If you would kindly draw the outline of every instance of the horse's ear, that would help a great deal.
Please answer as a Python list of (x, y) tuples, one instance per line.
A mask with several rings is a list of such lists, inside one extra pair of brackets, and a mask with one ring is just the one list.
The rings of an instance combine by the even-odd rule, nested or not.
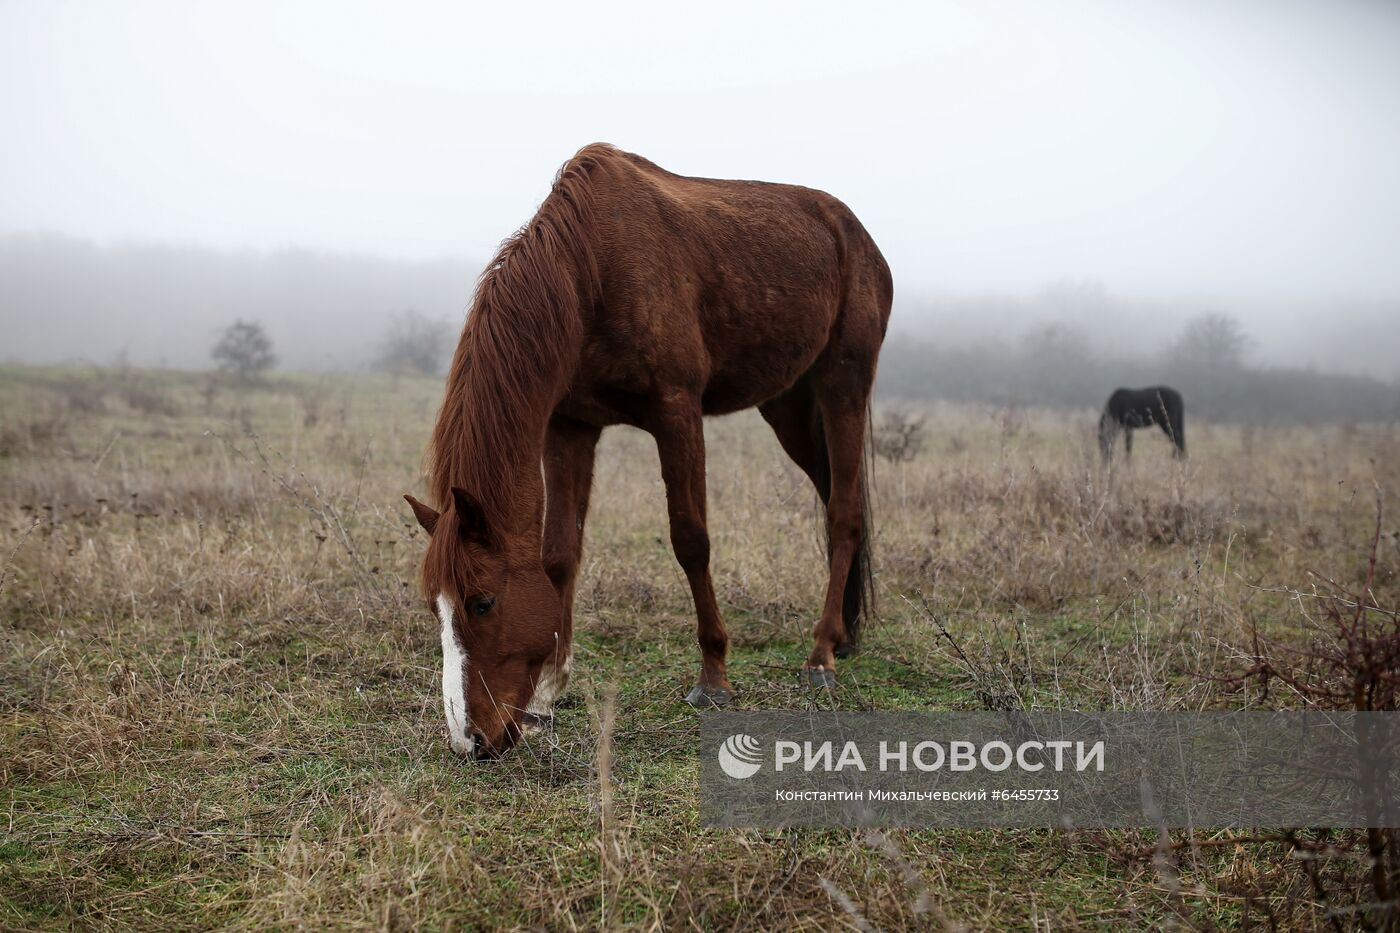
[(431, 537), (440, 516), (438, 512), (411, 495), (405, 494), (404, 498), (409, 503), (418, 522)]
[(487, 521), (484, 509), (478, 500), (465, 490), (459, 487), (452, 487), (451, 491), (457, 516), (459, 532), (464, 539), (488, 546), (493, 546), (496, 542)]

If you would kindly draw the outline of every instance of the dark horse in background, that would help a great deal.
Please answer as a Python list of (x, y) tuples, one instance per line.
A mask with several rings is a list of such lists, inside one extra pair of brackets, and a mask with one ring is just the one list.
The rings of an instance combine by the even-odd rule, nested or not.
[(1131, 455), (1134, 429), (1158, 425), (1175, 445), (1174, 456), (1184, 458), (1186, 453), (1183, 422), (1183, 402), (1179, 391), (1165, 386), (1137, 389), (1119, 388), (1112, 393), (1101, 416), (1098, 431), (1099, 444), (1104, 458), (1109, 459), (1116, 436), (1123, 432), (1126, 452)]
[(678, 176), (605, 144), (586, 146), (563, 166), (534, 218), (504, 244), (480, 279), (451, 367), (428, 458), (432, 506), (407, 496), (429, 539), (422, 572), (423, 592), (442, 625), (444, 707), (454, 751), (488, 756), (509, 747), (537, 717), (546, 716), (567, 679), (571, 652), (573, 599), (599, 435), (610, 424), (634, 425), (655, 437), (666, 494), (671, 543), (693, 594), (702, 659), (698, 682), (686, 699), (697, 705), (722, 705), (733, 696), (726, 674), (728, 638), (710, 579), (703, 416), (757, 407), (788, 455), (809, 477), (826, 508), (830, 579), (804, 676), (816, 686), (833, 686), (835, 658), (855, 642), (869, 592), (869, 539), (863, 458), (868, 406), (892, 301), (892, 276), (873, 240), (848, 208), (829, 194), (799, 186)]

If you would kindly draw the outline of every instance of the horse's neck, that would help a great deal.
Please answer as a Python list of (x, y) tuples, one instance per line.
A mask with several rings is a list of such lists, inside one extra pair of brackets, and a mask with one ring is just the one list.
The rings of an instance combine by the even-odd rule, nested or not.
[(544, 498), (542, 467), (546, 429), (553, 410), (572, 378), (576, 362), (576, 348), (571, 348), (538, 372), (539, 384), (530, 386), (524, 394), (517, 386), (508, 405), (504, 393), (482, 392), (467, 400), (465, 437), (491, 438), (490, 449), (469, 451), (462, 465), (466, 474), (459, 484), (481, 498), (491, 520), (499, 525), (507, 539), (538, 553), (542, 533)]
[[(502, 251), (492, 269), (482, 281), (453, 363), (448, 392), (449, 405), (441, 415), (434, 437), (440, 449), (448, 449), (445, 475), (479, 498), (491, 520), (512, 537), (526, 534), (537, 544), (542, 532), (543, 483), (541, 469), (545, 431), (553, 409), (574, 379), (584, 328), (577, 269), (585, 266), (559, 259), (542, 238), (559, 224), (538, 218)], [(447, 485), (439, 482), (437, 492), (445, 497)]]
[(547, 416), (535, 424), (522, 425), (528, 430), (522, 432), (519, 450), (519, 462), (509, 477), (512, 493), (503, 519), (510, 536), (533, 554), (540, 553), (543, 523), (544, 495), (542, 467), (544, 434)]

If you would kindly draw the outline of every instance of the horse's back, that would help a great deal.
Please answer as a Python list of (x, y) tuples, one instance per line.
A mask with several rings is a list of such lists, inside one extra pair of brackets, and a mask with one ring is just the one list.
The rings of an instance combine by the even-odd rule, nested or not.
[(637, 155), (597, 143), (581, 151), (596, 162), (594, 192), (599, 237), (596, 245), (602, 261), (624, 273), (632, 262), (645, 261), (655, 266), (683, 260), (688, 268), (712, 276), (711, 289), (766, 279), (772, 288), (810, 291), (816, 296), (824, 289), (834, 298), (841, 284), (840, 275), (847, 263), (874, 264), (888, 277), (888, 268), (865, 228), (845, 204), (826, 192), (800, 186), (768, 182), (684, 176), (672, 173)]
[(1136, 408), (1156, 404), (1181, 406), (1182, 398), (1178, 391), (1168, 386), (1155, 386), (1135, 389), (1120, 387), (1112, 392), (1108, 401), (1108, 407), (1117, 409), (1122, 408)]
[(819, 359), (833, 339), (862, 344), (873, 365), (888, 319), (893, 290), (888, 267), (872, 239), (847, 206), (829, 194), (802, 186), (678, 176), (640, 157), (595, 144), (575, 157), (590, 159), (596, 256), (602, 292), (597, 330), (625, 335), (652, 369), (662, 368), (704, 386), (706, 411), (721, 412), (752, 406), (787, 388)]
[(1155, 408), (1159, 407), (1169, 412), (1179, 412), (1182, 407), (1182, 395), (1176, 390), (1168, 386), (1157, 386), (1137, 391), (1146, 404)]

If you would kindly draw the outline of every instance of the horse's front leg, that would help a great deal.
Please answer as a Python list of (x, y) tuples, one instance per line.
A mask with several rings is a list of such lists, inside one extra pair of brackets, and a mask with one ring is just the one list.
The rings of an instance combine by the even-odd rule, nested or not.
[(697, 612), (697, 636), (702, 655), (700, 679), (685, 699), (694, 706), (722, 706), (734, 696), (726, 675), (728, 637), (714, 594), (709, 567), (710, 548), (706, 517), (705, 455), (702, 416), (699, 397), (667, 400), (648, 427), (656, 440), (667, 499), (671, 541), (675, 555), (688, 580)]
[(563, 610), (556, 654), (544, 666), (527, 711), (527, 726), (537, 726), (551, 715), (554, 702), (567, 686), (571, 663), (573, 601), (582, 548), (584, 526), (589, 506), (595, 450), (602, 429), (556, 415), (548, 424), (544, 456), (544, 473), (546, 493), (546, 513), (541, 553), (544, 566), (559, 595)]

